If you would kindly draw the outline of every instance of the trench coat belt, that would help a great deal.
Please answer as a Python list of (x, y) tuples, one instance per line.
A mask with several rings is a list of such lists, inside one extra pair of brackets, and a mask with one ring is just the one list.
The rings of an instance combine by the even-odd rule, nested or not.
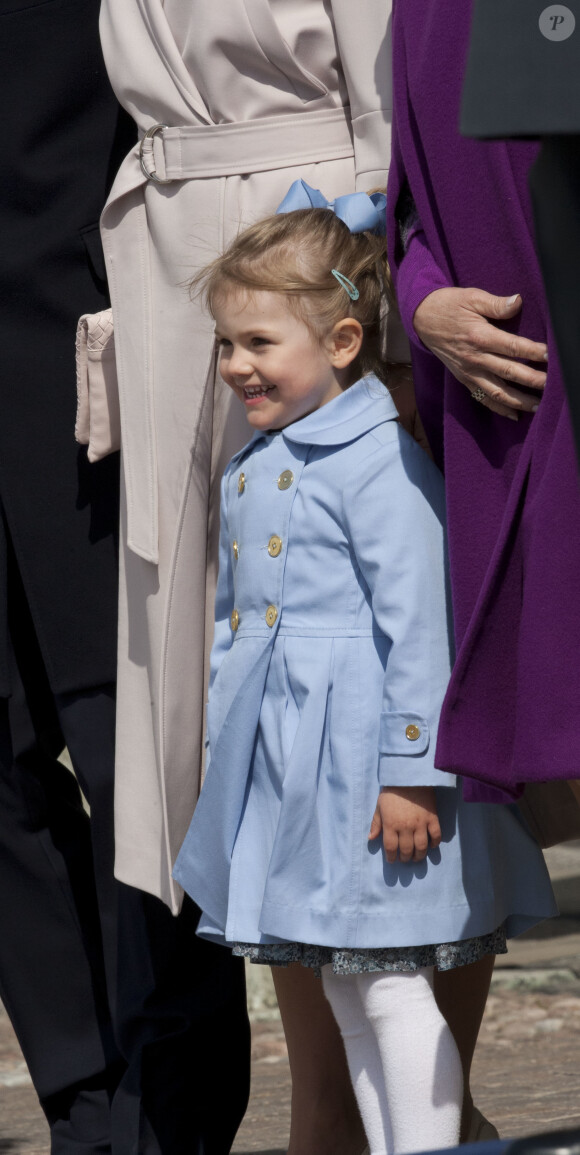
[(160, 126), (154, 135), (142, 140), (142, 153), (144, 169), (165, 181), (224, 177), (259, 172), (311, 163), (352, 157), (354, 153), (350, 110), (342, 107), (233, 123), (177, 126)]
[[(158, 180), (166, 181), (224, 177), (354, 157), (350, 110), (340, 107), (242, 122), (142, 129), (142, 141), (128, 154), (117, 176), (101, 220), (103, 238), (115, 315), (121, 315), (124, 301), (116, 295), (115, 232), (121, 225), (125, 231), (125, 249), (119, 262), (126, 278), (133, 262), (135, 266), (132, 325), (136, 344), (124, 358), (122, 342), (117, 343), (117, 354), (125, 483), (127, 498), (127, 544), (132, 551), (155, 565), (159, 561), (158, 508), (158, 483), (154, 405), (153, 367), (149, 349), (153, 310), (150, 285), (137, 262), (137, 254), (148, 252), (148, 222), (142, 191), (165, 187), (145, 178), (153, 172)], [(138, 196), (129, 214), (122, 208), (124, 196)], [(139, 388), (131, 388), (131, 380), (137, 375)]]

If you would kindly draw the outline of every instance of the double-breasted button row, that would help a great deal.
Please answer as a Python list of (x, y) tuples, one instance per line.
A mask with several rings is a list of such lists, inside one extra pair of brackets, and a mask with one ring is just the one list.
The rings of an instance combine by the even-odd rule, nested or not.
[[(280, 475), (277, 482), (278, 488), (283, 491), (290, 488), (294, 481), (294, 473), (290, 470), (285, 470)], [(238, 477), (238, 493), (241, 494), (244, 492), (246, 483), (246, 477), (244, 472), (241, 472)]]
[[(269, 540), (268, 545), (268, 552), (271, 557), (278, 557), (282, 550), (282, 539), (277, 535), (272, 535)], [(240, 551), (238, 542), (235, 539), (232, 543), (232, 550), (235, 561), (239, 560), (239, 555)]]
[[(277, 608), (273, 605), (268, 605), (265, 615), (266, 624), (271, 628), (273, 627), (278, 617), (278, 613)], [(240, 616), (238, 610), (234, 609), (231, 614), (230, 621), (231, 628), (233, 632), (237, 632), (240, 622)]]
[[(267, 548), (270, 557), (277, 558), (282, 551), (283, 543), (280, 535), (272, 534), (269, 539)], [(284, 491), (289, 489), (294, 482), (294, 473), (290, 470), (284, 470), (279, 476), (277, 482), (279, 490)], [(271, 603), (266, 609), (265, 618), (267, 625), (272, 629), (278, 618), (278, 609)], [(240, 616), (238, 610), (234, 609), (231, 615), (230, 622), (233, 632), (237, 631), (240, 623)], [(241, 472), (238, 477), (238, 494), (243, 494), (246, 487), (246, 478), (245, 473)], [(239, 543), (235, 539), (232, 543), (233, 556), (235, 560), (239, 560)]]

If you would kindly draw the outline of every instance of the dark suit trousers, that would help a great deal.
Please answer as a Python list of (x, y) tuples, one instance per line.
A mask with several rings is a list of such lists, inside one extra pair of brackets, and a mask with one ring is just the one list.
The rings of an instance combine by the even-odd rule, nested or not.
[(555, 135), (544, 138), (539, 156), (531, 172), (530, 181), (534, 208), (538, 249), (573, 423), (578, 455), (580, 459), (580, 390), (578, 383), (580, 360), (580, 286), (579, 277), (580, 255), (580, 133), (562, 135)]
[[(14, 693), (0, 705), (0, 993), (14, 1025), (51, 1130), (53, 1155), (226, 1155), (248, 1102), (249, 1040), (242, 969), (227, 950), (195, 938), (198, 910), (188, 901), (177, 919), (156, 899), (113, 880), (114, 687), (109, 685), (53, 697), (50, 690), (19, 581), (12, 561), (9, 592)], [(75, 778), (56, 760), (64, 740), (92, 814), (87, 817)]]

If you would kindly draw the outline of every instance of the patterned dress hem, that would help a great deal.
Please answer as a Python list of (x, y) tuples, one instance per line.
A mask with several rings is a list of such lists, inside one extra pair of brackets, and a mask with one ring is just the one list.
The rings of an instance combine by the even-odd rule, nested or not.
[(348, 974), (383, 971), (409, 973), (421, 968), (432, 967), (444, 971), (475, 962), (489, 954), (506, 954), (507, 950), (505, 925), (501, 925), (494, 932), (457, 942), (393, 948), (335, 948), (295, 942), (267, 944), (233, 943), (233, 955), (249, 958), (252, 963), (285, 966), (295, 962), (312, 969), (319, 977), (322, 966), (331, 964), (334, 974)]

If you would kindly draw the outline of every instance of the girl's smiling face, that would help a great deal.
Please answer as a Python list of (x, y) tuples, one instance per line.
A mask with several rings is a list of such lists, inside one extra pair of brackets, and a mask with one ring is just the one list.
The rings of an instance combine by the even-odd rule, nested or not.
[(352, 329), (361, 326), (347, 319), (337, 325), (327, 339), (320, 340), (288, 306), (284, 294), (265, 291), (246, 292), (241, 290), (225, 294), (215, 305), (216, 334), (220, 348), (219, 366), (222, 377), (244, 404), (249, 422), (256, 430), (281, 429), (321, 407), (338, 395), (351, 383), (347, 370), (360, 349), (360, 339), (352, 356), (345, 350), (352, 342)]

